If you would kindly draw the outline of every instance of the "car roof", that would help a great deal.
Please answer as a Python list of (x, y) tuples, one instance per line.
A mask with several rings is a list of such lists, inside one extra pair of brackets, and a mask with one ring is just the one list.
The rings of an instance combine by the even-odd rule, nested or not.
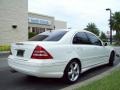
[(86, 30), (76, 29), (54, 29), (56, 30), (52, 30), (46, 31), (40, 34), (50, 34), (52, 32), (57, 31), (55, 32), (59, 31), (63, 31), (72, 32), (77, 32), (75, 31), (80, 32), (90, 32)]
[(62, 31), (75, 32), (85, 32), (90, 33), (95, 35), (95, 34), (91, 32), (86, 30), (76, 29), (58, 29)]

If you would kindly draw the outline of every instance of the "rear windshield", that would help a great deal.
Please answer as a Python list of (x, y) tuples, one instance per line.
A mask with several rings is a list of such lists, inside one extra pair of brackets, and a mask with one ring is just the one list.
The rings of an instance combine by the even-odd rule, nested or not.
[(46, 32), (44, 32), (31, 38), (30, 41), (58, 41), (65, 35), (67, 31), (50, 31), (52, 32), (48, 31)]

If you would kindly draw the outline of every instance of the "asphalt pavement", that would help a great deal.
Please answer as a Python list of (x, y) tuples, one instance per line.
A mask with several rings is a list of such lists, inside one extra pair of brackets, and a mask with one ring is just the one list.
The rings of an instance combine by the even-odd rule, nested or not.
[[(46, 78), (44, 78), (30, 77), (21, 73), (17, 72), (13, 73), (10, 72), (11, 69), (8, 67), (7, 60), (7, 56), (10, 54), (6, 54), (2, 55), (0, 53), (0, 90), (58, 90), (66, 88), (66, 87), (70, 86), (70, 85), (63, 83), (64, 82), (60, 79)], [(85, 72), (81, 75), (81, 77), (77, 83), (78, 84), (87, 80), (91, 78), (101, 74), (111, 69), (112, 68), (117, 66), (120, 62), (120, 57), (116, 57), (115, 64), (113, 67), (111, 67), (107, 65), (100, 66), (89, 70)], [(120, 48), (116, 48), (117, 52), (120, 51)]]

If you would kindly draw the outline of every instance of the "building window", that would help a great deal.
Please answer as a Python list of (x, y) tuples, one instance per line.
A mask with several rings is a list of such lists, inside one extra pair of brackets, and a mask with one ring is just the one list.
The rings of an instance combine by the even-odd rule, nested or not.
[(32, 27), (32, 32), (36, 32), (35, 27)]
[(36, 27), (32, 27), (32, 32), (34, 32), (38, 34), (44, 32), (45, 32), (45, 28)]

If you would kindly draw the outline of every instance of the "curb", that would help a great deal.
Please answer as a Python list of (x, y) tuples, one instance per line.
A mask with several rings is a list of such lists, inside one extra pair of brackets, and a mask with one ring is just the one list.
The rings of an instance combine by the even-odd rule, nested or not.
[(4, 58), (10, 54), (10, 51), (4, 51), (0, 52), (0, 58)]
[(118, 64), (118, 65), (110, 69), (110, 70), (105, 72), (101, 74), (96, 76), (84, 81), (79, 83), (79, 82), (68, 87), (61, 89), (62, 90), (74, 90), (82, 86), (85, 86), (95, 81), (99, 80), (108, 75), (112, 73), (111, 72), (120, 68), (120, 64)]
[(0, 54), (9, 54), (11, 52), (9, 51), (0, 51)]

